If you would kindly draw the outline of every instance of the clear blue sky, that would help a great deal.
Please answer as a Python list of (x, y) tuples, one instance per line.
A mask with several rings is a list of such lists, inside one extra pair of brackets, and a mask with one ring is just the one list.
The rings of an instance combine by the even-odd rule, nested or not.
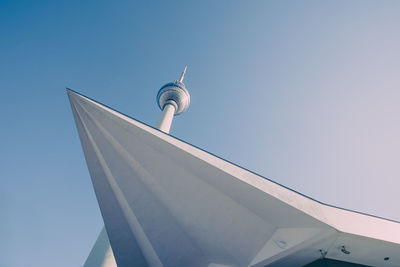
[(4, 1), (0, 2), (0, 82), (1, 98), (0, 165), (1, 169), (0, 204), (0, 267), (65, 267), (82, 266), (103, 224), (92, 187), (65, 90), (69, 87), (153, 126), (160, 115), (155, 99), (158, 89), (165, 83), (177, 78), (187, 63), (188, 71), (185, 82), (192, 96), (191, 108), (173, 122), (171, 134), (287, 186), (326, 203), (400, 221), (400, 137), (400, 1), (178, 1)]

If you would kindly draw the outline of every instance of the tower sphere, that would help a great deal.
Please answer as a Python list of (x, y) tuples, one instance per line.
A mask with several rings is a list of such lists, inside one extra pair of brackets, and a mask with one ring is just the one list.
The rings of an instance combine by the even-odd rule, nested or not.
[(190, 104), (190, 95), (182, 82), (176, 80), (166, 84), (159, 89), (157, 96), (157, 103), (161, 110), (165, 109), (164, 108), (166, 104), (171, 104), (175, 107), (175, 111), (174, 115), (178, 115), (182, 113), (187, 110)]

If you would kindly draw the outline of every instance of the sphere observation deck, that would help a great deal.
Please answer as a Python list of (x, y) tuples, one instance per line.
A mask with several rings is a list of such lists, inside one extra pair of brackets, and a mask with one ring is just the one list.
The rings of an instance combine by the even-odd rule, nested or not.
[(175, 80), (175, 81), (166, 84), (159, 89), (157, 96), (157, 103), (162, 111), (166, 105), (169, 104), (173, 105), (175, 107), (175, 111), (174, 115), (178, 115), (186, 111), (190, 104), (190, 95), (184, 84), (180, 81)]

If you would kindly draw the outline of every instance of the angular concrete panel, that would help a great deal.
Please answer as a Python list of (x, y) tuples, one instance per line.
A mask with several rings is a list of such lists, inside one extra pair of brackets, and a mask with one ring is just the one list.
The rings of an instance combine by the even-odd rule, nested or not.
[[(331, 245), (343, 230), (354, 231), (340, 218), (356, 220), (362, 215), (352, 212), (350, 217), (342, 212), (348, 212), (322, 204), (306, 197), (157, 130), (72, 91), (68, 91), (71, 104), (91, 177), (110, 241), (118, 266), (250, 266), (284, 264), (280, 266), (297, 266), (309, 263), (334, 251)], [(379, 218), (374, 225), (383, 226), (393, 223)], [(384, 242), (391, 236), (372, 233), (377, 240), (382, 236)], [(400, 232), (400, 227), (397, 223), (392, 229)], [(397, 242), (392, 249), (400, 249)]]

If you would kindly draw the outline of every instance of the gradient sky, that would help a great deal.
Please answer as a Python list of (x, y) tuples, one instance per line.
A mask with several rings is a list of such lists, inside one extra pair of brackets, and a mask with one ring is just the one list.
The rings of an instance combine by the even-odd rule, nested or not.
[(0, 165), (1, 169), (0, 204), (0, 266), (15, 267), (59, 267), (82, 266), (103, 224), (89, 176), (65, 90), (69, 87), (145, 123), (154, 125), (160, 114), (155, 101), (157, 91), (164, 84), (178, 77), (184, 66), (189, 65), (185, 83), (191, 94), (192, 100), (189, 110), (174, 119), (171, 134), (295, 190), (329, 204), (400, 221), (400, 48), (400, 1), (178, 1), (13, 1), (1, 0), (0, 5), (0, 82), (1, 98)]

